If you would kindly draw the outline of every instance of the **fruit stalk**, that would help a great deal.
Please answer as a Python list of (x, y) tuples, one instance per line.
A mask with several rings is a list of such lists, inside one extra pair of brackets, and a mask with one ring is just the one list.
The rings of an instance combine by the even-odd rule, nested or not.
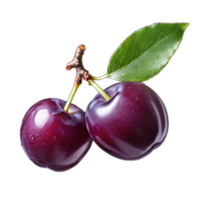
[(79, 45), (75, 52), (74, 58), (72, 61), (67, 64), (66, 69), (68, 70), (72, 70), (70, 69), (75, 68), (76, 70), (76, 78), (74, 88), (73, 88), (69, 98), (69, 100), (66, 105), (65, 108), (66, 112), (69, 108), (69, 106), (75, 94), (78, 87), (81, 83), (83, 78), (91, 85), (107, 100), (111, 99), (110, 98), (95, 82), (93, 79), (100, 80), (107, 77), (105, 76), (107, 75), (97, 78), (99, 77), (94, 77), (89, 74), (89, 73), (84, 67), (82, 63), (82, 57), (84, 53), (85, 49), (85, 45)]
[(95, 83), (93, 79), (89, 79), (88, 81), (101, 95), (108, 101), (110, 99), (111, 99), (100, 87), (96, 82)]
[(64, 108), (64, 110), (68, 112), (70, 105), (75, 94), (77, 90), (80, 85), (80, 82), (79, 84), (76, 80), (75, 83), (70, 95), (66, 104)]

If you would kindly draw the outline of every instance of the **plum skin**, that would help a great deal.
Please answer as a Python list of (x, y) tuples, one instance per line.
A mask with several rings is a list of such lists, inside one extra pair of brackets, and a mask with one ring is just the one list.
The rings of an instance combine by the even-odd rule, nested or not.
[(40, 101), (35, 104), (28, 110), (23, 119), (20, 132), (21, 143), (24, 150), (29, 158), (37, 165), (42, 167), (46, 167), (52, 170), (57, 171), (64, 171), (69, 169), (76, 165), (82, 159), (89, 149), (91, 145), (92, 140), (87, 130), (85, 123), (85, 113), (81, 109), (71, 103), (68, 113), (64, 109), (66, 102), (59, 99), (52, 98), (50, 99), (45, 99)]
[(111, 86), (104, 90), (111, 98), (111, 99), (107, 101), (99, 94), (91, 101), (86, 110), (86, 126), (92, 138), (98, 146), (109, 154), (120, 159), (127, 160), (135, 160), (143, 157), (159, 146), (164, 140), (168, 131), (168, 117), (166, 109), (162, 101), (154, 91), (144, 84), (139, 82), (122, 82)]

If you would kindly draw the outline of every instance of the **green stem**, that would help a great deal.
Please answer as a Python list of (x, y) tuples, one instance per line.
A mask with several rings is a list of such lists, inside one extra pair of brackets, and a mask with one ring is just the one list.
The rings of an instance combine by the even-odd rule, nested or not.
[(96, 83), (91, 79), (88, 80), (88, 81), (100, 94), (107, 100), (108, 100), (112, 98), (108, 96)]
[(108, 77), (108, 75), (103, 75), (105, 76), (97, 77), (91, 76), (92, 79), (96, 80), (100, 80), (104, 79)]
[(68, 112), (71, 102), (77, 90), (80, 85), (79, 83), (75, 82), (74, 86), (69, 97), (67, 102), (64, 108), (64, 110)]

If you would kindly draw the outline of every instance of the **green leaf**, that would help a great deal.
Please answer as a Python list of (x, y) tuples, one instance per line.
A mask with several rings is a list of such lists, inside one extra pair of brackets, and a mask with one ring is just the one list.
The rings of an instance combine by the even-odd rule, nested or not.
[(172, 24), (166, 23), (157, 23), (143, 28), (135, 32), (126, 39), (119, 47), (114, 53), (111, 58), (108, 68), (107, 73), (104, 77), (108, 77), (120, 81), (137, 81), (141, 82), (147, 80), (152, 77), (159, 73), (166, 65), (170, 59), (177, 49), (182, 39), (183, 34), (189, 23), (176, 23)]

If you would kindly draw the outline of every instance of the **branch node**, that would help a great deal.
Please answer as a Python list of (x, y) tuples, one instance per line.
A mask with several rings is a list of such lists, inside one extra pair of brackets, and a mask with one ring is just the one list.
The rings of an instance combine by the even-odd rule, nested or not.
[(83, 79), (87, 81), (92, 78), (91, 77), (91, 76), (87, 70), (86, 71), (82, 63), (82, 57), (84, 53), (85, 49), (86, 51), (85, 45), (79, 45), (75, 52), (74, 59), (66, 65), (66, 69), (69, 70), (73, 69), (71, 68), (76, 68), (76, 78), (75, 82), (79, 83), (80, 85), (82, 81), (82, 78), (85, 78)]

